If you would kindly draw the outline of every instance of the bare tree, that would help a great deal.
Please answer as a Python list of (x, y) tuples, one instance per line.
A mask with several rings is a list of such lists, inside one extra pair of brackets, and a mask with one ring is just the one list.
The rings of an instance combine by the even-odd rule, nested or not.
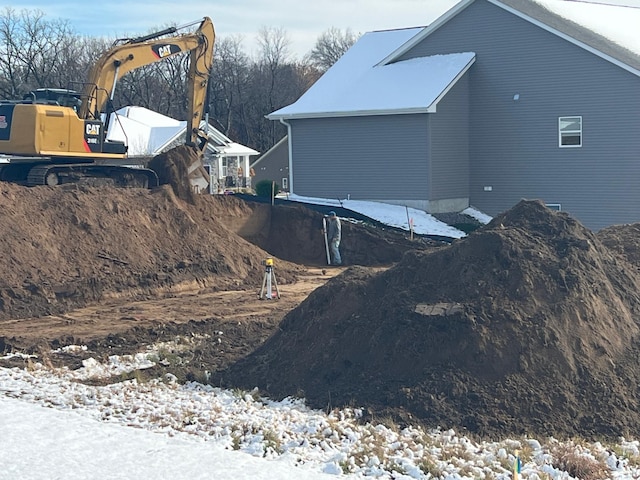
[(327, 70), (356, 42), (360, 35), (355, 35), (350, 29), (346, 29), (344, 32), (335, 27), (331, 27), (320, 35), (315, 43), (314, 47), (308, 55), (308, 59), (312, 65), (323, 71)]
[(14, 98), (25, 91), (25, 77), (24, 66), (19, 60), (21, 53), (21, 46), (19, 42), (22, 36), (22, 32), (20, 26), (20, 18), (14, 9), (6, 7), (0, 16), (0, 92), (3, 98)]
[(210, 85), (210, 94), (211, 114), (217, 121), (223, 132), (236, 138), (242, 143), (246, 143), (248, 136), (246, 129), (246, 121), (245, 100), (249, 84), (250, 58), (242, 51), (242, 37), (236, 36), (219, 40), (216, 47)]

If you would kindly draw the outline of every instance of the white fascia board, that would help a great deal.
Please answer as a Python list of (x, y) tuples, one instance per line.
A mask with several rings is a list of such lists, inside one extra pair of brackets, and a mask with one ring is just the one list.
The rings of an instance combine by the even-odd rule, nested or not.
[(517, 16), (522, 19), (539, 27), (597, 56), (637, 76), (640, 76), (640, 70), (634, 68), (576, 39), (559, 31), (554, 28), (504, 4), (497, 0), (486, 0), (489, 2)]
[(392, 115), (405, 114), (426, 113), (430, 113), (429, 107), (425, 106), (420, 107), (399, 109), (370, 110), (350, 111), (326, 112), (304, 113), (272, 116), (272, 115), (267, 116), (268, 119), (273, 120), (305, 119), (318, 118), (354, 117), (361, 116), (371, 116)]
[(377, 66), (382, 66), (391, 63), (408, 51), (451, 19), (474, 2), (476, 0), (463, 0), (457, 4), (435, 20), (407, 42), (395, 51), (390, 54), (377, 64)]

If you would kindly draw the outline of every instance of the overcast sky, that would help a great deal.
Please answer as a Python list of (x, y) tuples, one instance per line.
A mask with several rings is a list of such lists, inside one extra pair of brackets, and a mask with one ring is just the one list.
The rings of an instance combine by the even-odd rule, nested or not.
[[(355, 34), (376, 30), (421, 26), (425, 26), (456, 4), (459, 0), (323, 0), (311, 2), (303, 0), (205, 0), (184, 2), (163, 0), (151, 2), (124, 0), (97, 1), (61, 0), (27, 0), (19, 2), (0, 0), (0, 7), (10, 7), (14, 9), (40, 10), (45, 13), (47, 19), (67, 19), (77, 33), (90, 36), (104, 36), (112, 38), (138, 35), (161, 29), (171, 24), (182, 25), (206, 16), (211, 17), (218, 37), (240, 36), (243, 40), (244, 51), (251, 55), (256, 53), (255, 38), (262, 27), (282, 28), (290, 41), (290, 50), (294, 57), (300, 58), (312, 49), (318, 37), (332, 26), (345, 31), (348, 27)], [(640, 6), (640, 0), (599, 0), (600, 3), (615, 3)]]

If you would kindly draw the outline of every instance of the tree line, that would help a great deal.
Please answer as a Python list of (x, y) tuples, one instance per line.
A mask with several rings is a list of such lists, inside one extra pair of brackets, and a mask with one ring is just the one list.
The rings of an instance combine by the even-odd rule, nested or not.
[[(264, 116), (296, 101), (359, 37), (348, 29), (344, 31), (331, 27), (319, 36), (312, 50), (301, 59), (294, 58), (290, 50), (290, 41), (284, 29), (264, 27), (257, 33), (258, 53), (250, 57), (243, 49), (241, 37), (216, 38), (212, 75), (209, 83), (208, 110), (209, 123), (233, 140), (264, 153), (287, 134), (285, 127), (279, 123), (267, 120)], [(80, 90), (94, 62), (114, 45), (115, 38), (90, 37), (77, 34), (67, 20), (47, 18), (43, 11), (5, 7), (0, 13), (0, 99), (19, 99), (32, 90), (39, 88), (65, 88)], [(189, 60), (186, 54), (163, 60), (130, 72), (119, 80), (113, 99), (115, 109), (130, 105), (140, 106), (179, 120), (185, 120), (187, 105), (186, 74)]]

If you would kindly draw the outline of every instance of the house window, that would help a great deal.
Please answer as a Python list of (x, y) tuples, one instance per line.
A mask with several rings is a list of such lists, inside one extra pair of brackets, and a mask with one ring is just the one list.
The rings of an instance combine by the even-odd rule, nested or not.
[(574, 116), (572, 117), (559, 117), (559, 147), (582, 147), (582, 116)]
[(288, 179), (287, 177), (283, 177), (282, 180), (282, 189), (284, 189), (284, 190), (288, 189)]
[(548, 203), (547, 205), (546, 203), (546, 207), (552, 210), (559, 211), (561, 211), (561, 204), (557, 203), (559, 204)]
[(222, 177), (226, 177), (232, 175), (233, 171), (233, 169), (238, 158), (239, 157), (233, 156), (225, 156), (227, 157), (222, 157)]

